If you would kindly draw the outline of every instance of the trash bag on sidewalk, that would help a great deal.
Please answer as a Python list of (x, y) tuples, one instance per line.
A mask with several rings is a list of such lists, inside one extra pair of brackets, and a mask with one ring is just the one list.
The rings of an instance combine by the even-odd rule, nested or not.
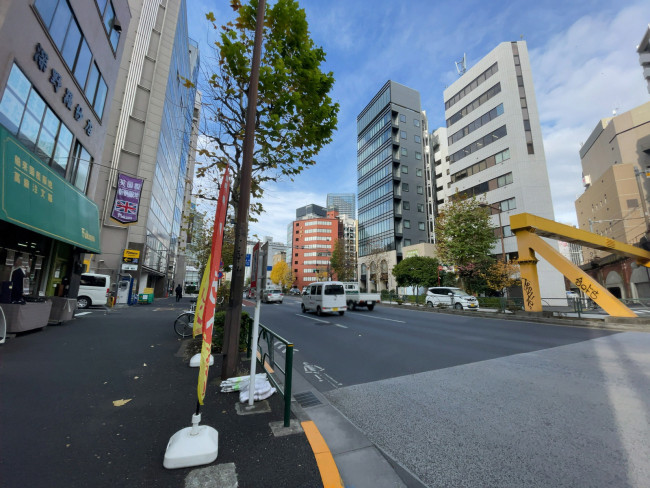
[[(221, 393), (239, 391), (245, 388), (247, 389), (250, 381), (250, 374), (245, 376), (234, 377), (223, 381), (221, 384)], [(266, 380), (266, 373), (260, 373), (255, 375), (256, 381), (256, 388), (258, 381), (262, 380)]]
[[(262, 381), (258, 381), (256, 377), (255, 389), (253, 399), (255, 401), (263, 400), (269, 397), (276, 392), (276, 388), (272, 387), (266, 378)], [(241, 388), (239, 398), (241, 403), (247, 403), (249, 399), (249, 387)]]

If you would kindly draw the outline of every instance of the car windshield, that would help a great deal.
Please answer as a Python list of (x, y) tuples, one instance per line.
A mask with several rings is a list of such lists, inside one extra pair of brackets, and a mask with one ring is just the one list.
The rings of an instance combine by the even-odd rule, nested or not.
[(457, 288), (451, 288), (450, 290), (454, 295), (467, 297), (468, 296), (472, 296), (468, 294), (468, 293), (461, 289)]
[(324, 294), (327, 295), (339, 295), (344, 294), (344, 289), (343, 285), (326, 285), (325, 287)]

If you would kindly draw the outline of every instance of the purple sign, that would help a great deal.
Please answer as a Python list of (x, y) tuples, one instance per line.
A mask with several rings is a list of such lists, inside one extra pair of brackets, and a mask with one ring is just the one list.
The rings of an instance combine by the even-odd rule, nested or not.
[(118, 222), (125, 224), (137, 222), (138, 218), (139, 202), (143, 183), (143, 179), (134, 178), (123, 174), (118, 174), (118, 183), (111, 217)]

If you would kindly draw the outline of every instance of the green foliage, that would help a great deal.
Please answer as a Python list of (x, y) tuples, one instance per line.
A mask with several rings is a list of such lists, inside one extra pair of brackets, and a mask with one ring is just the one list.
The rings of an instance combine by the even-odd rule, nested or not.
[(356, 265), (356, 261), (353, 254), (346, 251), (344, 243), (342, 239), (338, 239), (335, 244), (330, 261), (332, 270), (336, 274), (339, 281), (354, 281)]
[(444, 263), (462, 266), (479, 263), (489, 256), (492, 248), (497, 239), (491, 226), (488, 210), (474, 197), (460, 201), (456, 193), (456, 199), (446, 204), (436, 220), (437, 253), (440, 258)]
[(428, 287), (437, 285), (438, 279), (438, 273), (439, 261), (435, 258), (416, 256), (404, 259), (399, 263), (393, 267), (392, 272), (399, 286)]
[[(304, 10), (294, 0), (279, 0), (266, 7), (263, 34), (263, 46), (259, 78), (259, 90), (256, 114), (256, 133), (253, 159), (251, 195), (258, 200), (263, 195), (263, 183), (284, 178), (292, 179), (306, 168), (315, 164), (315, 157), (324, 146), (329, 143), (336, 128), (339, 105), (333, 102), (330, 95), (334, 82), (333, 73), (320, 71), (326, 57), (323, 49), (315, 45), (310, 35)], [(212, 12), (205, 16), (219, 34), (211, 57), (217, 62), (209, 68), (213, 72), (207, 76), (207, 86), (202, 86), (205, 137), (209, 146), (199, 151), (211, 161), (197, 171), (198, 176), (210, 175), (212, 169), (222, 170), (229, 164), (233, 178), (231, 203), (236, 209), (239, 199), (247, 98), (253, 50), (257, 4), (255, 0), (242, 4), (235, 0), (230, 4), (237, 15), (234, 21), (218, 26)], [(251, 215), (259, 214), (263, 210), (260, 203), (251, 206)]]
[[(226, 315), (226, 311), (218, 311), (214, 313), (214, 318), (211, 353), (216, 354), (221, 354), (223, 346), (223, 331)], [(239, 344), (239, 351), (246, 351), (249, 331), (252, 328), (253, 320), (247, 312), (242, 312), (241, 317)], [(186, 349), (186, 354), (193, 355), (201, 352), (202, 342), (202, 336), (200, 335), (191, 340)]]

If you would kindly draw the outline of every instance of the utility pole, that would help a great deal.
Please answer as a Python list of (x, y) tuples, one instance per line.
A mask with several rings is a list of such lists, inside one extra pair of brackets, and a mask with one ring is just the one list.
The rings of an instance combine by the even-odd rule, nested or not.
[(222, 373), (222, 380), (235, 376), (238, 362), (239, 350), (239, 341), (245, 268), (245, 254), (248, 232), (248, 219), (252, 178), (252, 167), (255, 138), (255, 127), (261, 53), (265, 8), (265, 0), (259, 0), (257, 11), (253, 55), (248, 95), (248, 100), (239, 196), (236, 220), (236, 230), (233, 261), (233, 270), (230, 297), (227, 309), (224, 330)]

